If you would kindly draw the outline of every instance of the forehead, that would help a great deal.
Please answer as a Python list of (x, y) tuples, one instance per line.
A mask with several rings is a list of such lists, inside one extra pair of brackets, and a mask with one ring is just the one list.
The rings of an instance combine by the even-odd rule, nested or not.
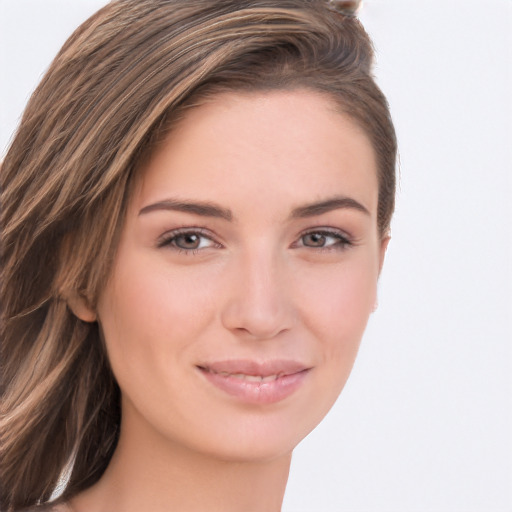
[(354, 196), (372, 213), (377, 209), (378, 188), (375, 154), (369, 139), (359, 126), (338, 108), (334, 101), (326, 95), (306, 90), (249, 93), (225, 93), (214, 96), (190, 110), (142, 166), (139, 184), (135, 198), (136, 207), (171, 196), (226, 203), (236, 212), (237, 207), (246, 207), (249, 198), (252, 206), (265, 209), (272, 201), (282, 205), (283, 210), (297, 204), (338, 194)]

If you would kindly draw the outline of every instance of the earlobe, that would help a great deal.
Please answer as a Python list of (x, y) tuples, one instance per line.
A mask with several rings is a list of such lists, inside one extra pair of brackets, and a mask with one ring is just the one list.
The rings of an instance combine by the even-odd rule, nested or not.
[(65, 299), (68, 305), (68, 306), (76, 317), (85, 322), (91, 323), (96, 321), (97, 317), (96, 313), (88, 304), (85, 298), (81, 296), (76, 292), (72, 292), (71, 294), (66, 294)]

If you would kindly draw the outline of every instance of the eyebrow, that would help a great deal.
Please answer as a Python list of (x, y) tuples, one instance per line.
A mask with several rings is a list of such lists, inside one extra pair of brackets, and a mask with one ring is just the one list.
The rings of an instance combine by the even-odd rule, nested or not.
[[(206, 217), (220, 218), (229, 221), (233, 221), (233, 215), (231, 210), (221, 207), (211, 202), (205, 202), (189, 201), (173, 199), (167, 199), (145, 206), (139, 211), (139, 215), (161, 210), (176, 211), (184, 212)], [(326, 200), (301, 206), (292, 210), (290, 219), (305, 218), (321, 215), (328, 212), (339, 209), (354, 209), (370, 216), (369, 210), (359, 202), (352, 198), (344, 196), (336, 196)]]
[(142, 208), (139, 212), (139, 216), (151, 212), (159, 210), (180, 211), (180, 212), (191, 213), (199, 216), (220, 218), (230, 221), (232, 220), (233, 216), (231, 211), (209, 202), (194, 202), (171, 199), (167, 199), (149, 205)]
[(325, 213), (338, 209), (354, 209), (370, 216), (369, 210), (359, 202), (352, 198), (344, 196), (337, 196), (326, 200), (298, 207), (293, 210), (290, 217), (293, 218), (306, 218), (324, 214)]

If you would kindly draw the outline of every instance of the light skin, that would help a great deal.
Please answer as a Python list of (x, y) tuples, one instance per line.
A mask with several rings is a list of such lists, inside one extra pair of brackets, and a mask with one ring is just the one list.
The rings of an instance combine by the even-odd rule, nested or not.
[[(75, 512), (197, 511), (278, 512), (281, 506), (293, 448), (320, 422), (337, 398), (351, 370), (367, 320), (376, 302), (376, 286), (388, 239), (379, 235), (377, 227), (378, 184), (374, 151), (366, 135), (324, 95), (306, 89), (245, 94), (225, 93), (191, 110), (144, 165), (129, 206), (112, 273), (94, 310), (77, 300), (70, 303), (79, 318), (100, 322), (113, 370), (122, 392), (122, 421), (120, 441), (110, 465), (98, 483), (70, 502)], [(298, 364), (298, 378), (290, 392), (265, 395), (249, 377), (280, 365)], [(240, 371), (232, 394), (211, 381), (234, 376), (212, 372), (210, 367), (241, 360), (257, 369)]]

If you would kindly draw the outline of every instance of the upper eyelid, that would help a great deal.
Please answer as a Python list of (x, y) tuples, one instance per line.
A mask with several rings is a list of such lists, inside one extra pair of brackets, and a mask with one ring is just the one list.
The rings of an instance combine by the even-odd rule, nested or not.
[[(340, 249), (347, 249), (350, 247), (357, 245), (356, 240), (349, 234), (343, 230), (336, 228), (319, 227), (306, 230), (301, 233), (296, 241), (291, 245), (300, 248), (308, 248), (312, 250), (321, 251)], [(301, 239), (305, 236), (316, 233), (328, 237), (334, 238), (337, 243), (316, 247), (308, 247), (310, 246), (300, 244)]]
[(337, 228), (322, 226), (310, 228), (302, 231), (299, 235), (299, 237), (314, 233), (318, 233), (326, 235), (329, 235), (345, 239), (350, 242), (353, 238), (350, 234), (345, 231), (341, 229)]
[(211, 231), (206, 228), (195, 226), (197, 227), (185, 227), (172, 229), (167, 231), (157, 238), (157, 246), (161, 246), (165, 244), (171, 240), (181, 235), (192, 234), (197, 234), (217, 244), (221, 245)]
[[(161, 246), (178, 236), (188, 234), (197, 234), (219, 245), (225, 245), (218, 241), (218, 237), (207, 228), (199, 226), (193, 226), (189, 227), (182, 227), (169, 230), (157, 238), (157, 246)], [(309, 234), (317, 233), (338, 238), (349, 245), (354, 242), (353, 237), (344, 230), (337, 228), (325, 226), (314, 226), (301, 231), (297, 236), (294, 243), (295, 243), (303, 237)]]

